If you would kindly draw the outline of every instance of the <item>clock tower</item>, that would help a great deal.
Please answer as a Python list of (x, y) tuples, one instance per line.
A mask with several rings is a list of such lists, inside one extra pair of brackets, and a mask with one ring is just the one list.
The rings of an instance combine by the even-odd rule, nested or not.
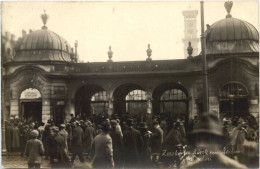
[(199, 55), (198, 54), (198, 47), (199, 39), (197, 36), (197, 20), (198, 10), (186, 10), (182, 12), (184, 17), (184, 37), (182, 40), (182, 41), (184, 44), (184, 58), (187, 58), (188, 56), (187, 50), (188, 46), (188, 43), (191, 42), (191, 45), (193, 49), (193, 56)]

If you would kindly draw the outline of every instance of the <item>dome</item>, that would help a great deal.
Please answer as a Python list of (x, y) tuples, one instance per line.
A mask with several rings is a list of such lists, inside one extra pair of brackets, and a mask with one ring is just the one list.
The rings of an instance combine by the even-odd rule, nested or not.
[(259, 48), (258, 44), (259, 38), (259, 34), (256, 28), (251, 24), (245, 21), (235, 18), (231, 18), (233, 17), (229, 14), (228, 14), (225, 19), (220, 20), (211, 25), (212, 26), (207, 25), (208, 28), (206, 32), (207, 36), (206, 37), (206, 48), (207, 54), (215, 54), (236, 53), (242, 53), (259, 52)]
[[(73, 54), (72, 48), (71, 47), (66, 40), (57, 34), (47, 29), (47, 27), (45, 26), (47, 19), (45, 18), (44, 26), (39, 30), (30, 32), (30, 33), (19, 40), (18, 41), (15, 48), (16, 54), (14, 57), (14, 61), (71, 61), (71, 54)], [(47, 15), (43, 13), (42, 17), (47, 17)]]

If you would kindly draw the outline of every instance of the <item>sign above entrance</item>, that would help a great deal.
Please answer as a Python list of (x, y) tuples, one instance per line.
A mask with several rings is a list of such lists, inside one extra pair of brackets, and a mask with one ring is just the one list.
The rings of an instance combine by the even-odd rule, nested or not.
[(20, 99), (37, 99), (41, 98), (41, 94), (40, 93), (37, 89), (30, 88), (25, 90), (21, 93), (21, 95)]

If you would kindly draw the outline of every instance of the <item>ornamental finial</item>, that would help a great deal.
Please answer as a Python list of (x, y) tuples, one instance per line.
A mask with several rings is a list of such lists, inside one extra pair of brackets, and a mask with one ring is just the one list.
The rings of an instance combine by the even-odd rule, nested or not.
[(41, 18), (43, 22), (44, 26), (43, 25), (42, 29), (47, 29), (47, 26), (45, 26), (49, 17), (46, 13), (44, 9), (44, 14), (41, 15)]
[(109, 51), (107, 52), (109, 60), (108, 61), (108, 62), (112, 62), (112, 59), (111, 59), (113, 55), (113, 53), (111, 49), (111, 46), (109, 46)]
[(230, 12), (233, 5), (233, 2), (232, 1), (228, 1), (224, 3), (224, 6), (228, 14), (227, 13), (226, 18), (230, 18), (233, 16), (229, 14), (231, 13)]
[(188, 59), (192, 58), (193, 49), (191, 45), (191, 42), (189, 40), (188, 45), (189, 45), (187, 49), (188, 53), (189, 54)]
[(150, 44), (148, 44), (148, 49), (146, 51), (148, 57), (147, 60), (153, 60), (150, 58), (152, 54), (152, 50), (150, 48)]

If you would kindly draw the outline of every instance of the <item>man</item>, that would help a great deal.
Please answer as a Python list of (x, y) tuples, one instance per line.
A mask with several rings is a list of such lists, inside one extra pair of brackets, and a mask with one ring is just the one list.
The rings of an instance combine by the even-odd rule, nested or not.
[(82, 146), (83, 142), (82, 144), (83, 136), (83, 131), (81, 127), (80, 128), (80, 124), (79, 121), (76, 121), (75, 124), (76, 125), (73, 131), (72, 147), (72, 151), (73, 155), (72, 156), (71, 163), (73, 164), (74, 161), (77, 155), (78, 155), (79, 158), (81, 163), (85, 162), (84, 161), (83, 155), (82, 152), (83, 144)]
[(155, 121), (154, 120), (153, 125), (154, 128), (152, 132), (151, 143), (151, 150), (152, 154), (156, 157), (157, 155), (158, 157), (162, 150), (163, 136), (163, 131), (160, 126), (158, 122), (159, 121)]
[(109, 134), (111, 129), (111, 127), (110, 122), (107, 122), (107, 121), (103, 123), (102, 128), (102, 133), (95, 137), (93, 142), (92, 149), (93, 155), (92, 164), (94, 168), (112, 168), (114, 167), (113, 152), (112, 144), (112, 140)]
[(39, 134), (37, 130), (33, 130), (31, 133), (31, 139), (27, 141), (26, 147), (25, 149), (25, 153), (28, 158), (28, 168), (40, 168), (41, 160), (41, 156), (45, 155), (44, 154), (44, 150), (42, 142), (39, 140), (37, 138)]
[(121, 132), (117, 130), (117, 121), (115, 120), (111, 120), (111, 128), (112, 126), (111, 130), (110, 135), (112, 139), (113, 147), (113, 154), (115, 165), (115, 167), (120, 167), (122, 163), (122, 162), (121, 158), (122, 160), (123, 143), (123, 139), (122, 134)]
[(128, 119), (126, 123), (127, 123), (127, 129), (124, 131), (123, 136), (124, 154), (125, 166), (126, 168), (131, 167), (138, 167), (139, 163), (140, 165), (140, 160), (142, 148), (144, 144), (143, 141), (143, 140), (139, 131), (133, 128), (134, 123), (133, 120), (134, 119)]
[(65, 143), (66, 149), (67, 153), (68, 151), (68, 142), (67, 144), (68, 137), (68, 133), (65, 129), (66, 125), (65, 127), (65, 124), (61, 124), (60, 126), (60, 130), (59, 133), (63, 138)]
[[(224, 139), (222, 124), (221, 123), (217, 116), (213, 114), (204, 114), (206, 115), (202, 115), (200, 121), (194, 127), (193, 131), (189, 134), (189, 138), (196, 144), (196, 148), (202, 152), (208, 152), (207, 157), (206, 155), (207, 160), (204, 160), (196, 161), (186, 167), (189, 168), (236, 168), (243, 169), (247, 168), (247, 167), (232, 159), (223, 154), (222, 147), (222, 146)], [(214, 153), (209, 153), (212, 152)]]
[(91, 122), (88, 119), (86, 122), (86, 128), (84, 132), (83, 138), (85, 142), (85, 149), (89, 156), (90, 152), (92, 145), (93, 140), (96, 134), (95, 130), (92, 126)]

